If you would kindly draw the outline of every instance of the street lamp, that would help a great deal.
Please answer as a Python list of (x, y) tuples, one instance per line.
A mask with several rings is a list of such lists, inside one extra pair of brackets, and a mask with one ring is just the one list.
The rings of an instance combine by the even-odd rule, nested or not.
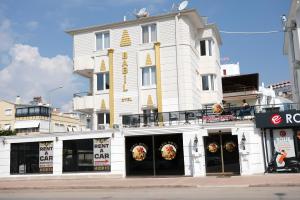
[(51, 96), (52, 92), (53, 92), (55, 91), (63, 88), (63, 86), (59, 86), (59, 87), (54, 88), (48, 91), (49, 105), (48, 113), (49, 127), (48, 132), (50, 135), (51, 121)]

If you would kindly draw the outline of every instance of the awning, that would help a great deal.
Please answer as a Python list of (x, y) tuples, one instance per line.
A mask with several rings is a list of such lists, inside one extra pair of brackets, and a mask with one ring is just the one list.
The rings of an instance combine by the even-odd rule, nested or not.
[(39, 127), (40, 123), (40, 121), (29, 121), (26, 120), (22, 121), (16, 121), (14, 127), (16, 129), (32, 128), (36, 128)]

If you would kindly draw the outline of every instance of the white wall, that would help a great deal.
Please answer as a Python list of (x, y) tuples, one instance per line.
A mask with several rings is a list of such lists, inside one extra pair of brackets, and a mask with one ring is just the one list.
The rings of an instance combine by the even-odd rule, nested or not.
[[(240, 75), (240, 69), (239, 62), (235, 63), (229, 64), (222, 64), (221, 67), (221, 73), (222, 77), (225, 76), (231, 76)], [(226, 71), (226, 75), (224, 74), (224, 70)]]
[[(83, 173), (62, 173), (63, 151), (63, 140), (89, 139), (96, 138), (111, 138), (111, 172), (98, 172), (94, 174), (101, 175), (108, 175), (113, 174), (123, 176), (125, 175), (125, 165), (124, 138), (120, 131), (114, 133), (108, 132), (99, 134), (99, 132), (91, 133), (64, 135), (63, 134), (54, 136), (39, 135), (34, 137), (7, 137), (5, 145), (1, 140), (0, 145), (0, 177), (17, 176), (41, 176), (64, 175), (68, 175), (85, 174)], [(41, 142), (44, 141), (53, 141), (53, 174), (40, 174), (10, 175), (10, 144), (15, 143), (37, 142)]]

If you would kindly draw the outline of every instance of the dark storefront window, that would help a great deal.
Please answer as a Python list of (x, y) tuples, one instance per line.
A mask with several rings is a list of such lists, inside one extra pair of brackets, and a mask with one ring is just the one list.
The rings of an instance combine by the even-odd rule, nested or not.
[(110, 171), (110, 138), (105, 138), (103, 139), (89, 139), (73, 140), (63, 141), (63, 172), (77, 172), (100, 171)]
[[(33, 143), (23, 143), (11, 144), (11, 148), (10, 169), (10, 173), (13, 174), (18, 174), (39, 173), (51, 173), (53, 172), (52, 161), (53, 160), (52, 153), (52, 142), (40, 142), (42, 143), (35, 142), (31, 142)], [(40, 145), (42, 144), (40, 143), (45, 144), (45, 143), (49, 144), (51, 153), (48, 150), (47, 153), (50, 156), (45, 156), (45, 149), (40, 150), (41, 147), (45, 147)]]

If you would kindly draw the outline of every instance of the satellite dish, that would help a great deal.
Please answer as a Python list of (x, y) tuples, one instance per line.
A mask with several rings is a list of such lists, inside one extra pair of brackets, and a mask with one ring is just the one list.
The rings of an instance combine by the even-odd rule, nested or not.
[(148, 16), (148, 11), (147, 13), (146, 8), (142, 8), (136, 13), (134, 13), (137, 18), (146, 17)]
[(184, 10), (187, 6), (188, 5), (188, 1), (184, 0), (186, 1), (181, 2), (179, 6), (178, 7), (179, 12), (180, 11)]

